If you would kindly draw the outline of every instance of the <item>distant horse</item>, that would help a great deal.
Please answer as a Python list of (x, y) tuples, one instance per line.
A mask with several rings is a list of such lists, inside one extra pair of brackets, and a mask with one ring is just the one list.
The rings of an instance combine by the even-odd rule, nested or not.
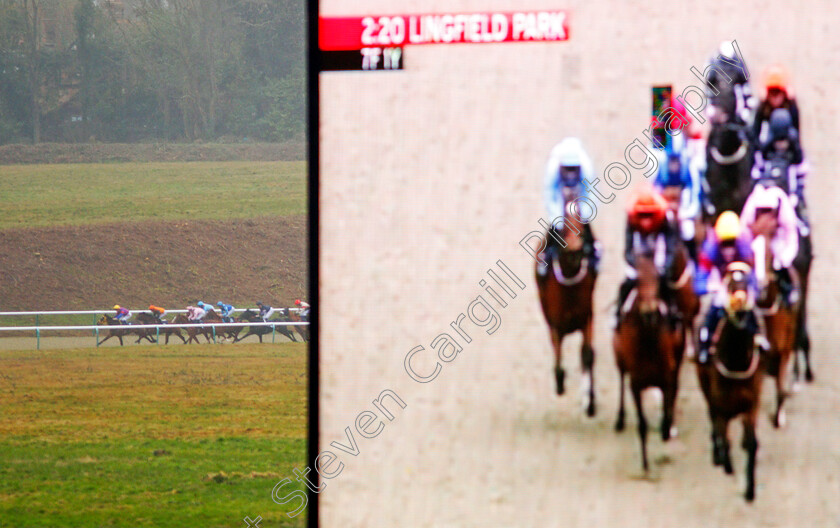
[(112, 337), (118, 337), (121, 346), (123, 346), (123, 337), (132, 333), (132, 330), (128, 324), (123, 324), (118, 320), (104, 313), (96, 324), (109, 327), (107, 331), (108, 335), (102, 340), (97, 342), (97, 346), (99, 346)]
[(207, 327), (203, 327), (198, 323), (189, 320), (185, 314), (178, 314), (172, 322), (172, 324), (189, 325), (184, 327), (188, 336), (188, 338), (185, 344), (189, 344), (195, 341), (197, 345), (200, 342), (198, 338), (199, 334), (204, 335), (208, 343), (211, 341), (209, 334), (211, 330)]
[[(156, 336), (163, 335), (165, 336), (165, 344), (167, 344), (171, 335), (175, 335), (182, 340), (185, 345), (186, 341), (182, 334), (180, 328), (174, 327), (176, 328), (169, 327), (165, 324), (160, 326), (158, 332), (154, 329), (149, 329), (149, 333)], [(159, 324), (158, 320), (151, 314), (141, 312), (137, 315), (137, 319), (143, 324)]]
[[(288, 322), (281, 319), (275, 319), (267, 322), (274, 322), (278, 323), (273, 330), (271, 325), (264, 325), (248, 327), (248, 331), (243, 335), (234, 339), (234, 343), (241, 341), (252, 335), (257, 335), (261, 344), (263, 341), (263, 336), (276, 332), (287, 337), (292, 341), (296, 341), (292, 333), (287, 326), (279, 323)], [(260, 323), (264, 321), (257, 313), (249, 309), (244, 312), (238, 319), (239, 322), (256, 322)]]
[[(229, 327), (223, 326), (215, 329), (215, 336), (220, 337), (222, 341), (229, 339), (235, 339), (237, 336), (241, 327)], [(210, 325), (210, 331), (212, 335), (214, 329), (211, 323), (223, 324), (225, 323), (224, 319), (214, 310), (208, 310), (202, 322), (203, 324)]]
[(584, 383), (582, 391), (586, 396), (586, 414), (591, 417), (595, 415), (594, 366), (595, 353), (592, 346), (593, 332), (593, 294), (596, 277), (591, 271), (583, 250), (582, 225), (573, 218), (567, 218), (558, 234), (567, 245), (558, 248), (554, 258), (548, 263), (548, 269), (544, 276), (536, 273), (536, 279), (542, 310), (548, 325), (554, 351), (556, 391), (559, 396), (564, 393), (565, 371), (562, 366), (562, 343), (566, 336), (577, 331), (582, 332), (581, 361)]
[(770, 347), (765, 357), (766, 373), (776, 378), (776, 407), (773, 417), (773, 423), (776, 428), (783, 426), (785, 422), (783, 404), (788, 395), (788, 377), (791, 361), (794, 357), (794, 347), (798, 306), (787, 306), (782, 298), (778, 278), (772, 266), (773, 256), (768, 234), (762, 234), (757, 241), (759, 249), (756, 255), (756, 268), (764, 268), (759, 283), (759, 294), (756, 304), (757, 311), (763, 318)]
[[(287, 308), (281, 309), (281, 318), (284, 318), (289, 321), (294, 322), (302, 322), (304, 321), (299, 312), (294, 312)], [(304, 342), (309, 342), (309, 325), (295, 325), (293, 328), (301, 337)], [(291, 335), (290, 337), (291, 341), (297, 341)], [(283, 327), (285, 331), (288, 328)]]
[(615, 429), (622, 432), (625, 424), (624, 395), (625, 376), (629, 375), (630, 386), (638, 416), (638, 431), (641, 441), (642, 463), (645, 473), (649, 469), (646, 445), (647, 425), (642, 406), (642, 390), (651, 387), (659, 388), (663, 395), (663, 414), (660, 429), (662, 439), (667, 441), (675, 432), (674, 424), (675, 406), (677, 397), (679, 369), (683, 358), (685, 335), (683, 326), (679, 325), (673, 330), (670, 325), (668, 307), (661, 299), (659, 291), (660, 279), (651, 256), (638, 254), (636, 258), (637, 286), (632, 290), (621, 308), (621, 317), (613, 338), (613, 344), (620, 382), (619, 391), (619, 409)]
[(758, 445), (756, 434), (756, 422), (760, 405), (763, 370), (759, 368), (760, 356), (754, 344), (754, 329), (750, 328), (749, 319), (756, 316), (743, 302), (747, 297), (747, 277), (744, 273), (738, 280), (730, 279), (728, 290), (736, 301), (726, 312), (714, 332), (712, 340), (711, 361), (705, 364), (697, 364), (697, 372), (701, 388), (708, 405), (709, 416), (712, 423), (713, 463), (716, 467), (722, 465), (727, 474), (733, 473), (727, 429), (729, 421), (738, 416), (742, 416), (744, 430), (742, 444), (748, 455), (746, 499), (751, 502), (755, 496), (755, 468)]
[(722, 211), (731, 210), (740, 213), (751, 190), (751, 172), (753, 161), (753, 150), (746, 126), (734, 123), (713, 124), (708, 140), (706, 149), (707, 165), (703, 183), (706, 196), (705, 219), (712, 226)]

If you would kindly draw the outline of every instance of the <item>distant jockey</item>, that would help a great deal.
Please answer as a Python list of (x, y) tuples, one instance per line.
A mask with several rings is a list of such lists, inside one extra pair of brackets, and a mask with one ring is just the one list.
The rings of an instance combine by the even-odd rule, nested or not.
[(222, 317), (224, 322), (233, 322), (233, 317), (232, 315), (234, 308), (232, 305), (223, 303), (222, 301), (218, 301), (217, 304), (221, 312)]
[(790, 112), (783, 107), (772, 111), (767, 129), (767, 138), (758, 149), (752, 175), (755, 180), (764, 180), (783, 189), (790, 197), (800, 220), (799, 228), (802, 235), (806, 237), (809, 232), (809, 226), (805, 195), (806, 180), (810, 169), (806, 159)]
[[(713, 104), (709, 105), (707, 111), (712, 122), (732, 122), (742, 124), (753, 124), (752, 114), (757, 104), (748, 80), (748, 70), (739, 52), (730, 41), (723, 41), (719, 48), (719, 55), (710, 60), (709, 64), (713, 68), (709, 68), (708, 81), (720, 93), (716, 95), (712, 89), (706, 89)], [(733, 98), (729, 101), (728, 94), (733, 94)], [(723, 111), (727, 116), (718, 115)]]
[(670, 306), (670, 289), (666, 282), (666, 271), (672, 266), (679, 236), (675, 228), (667, 221), (668, 205), (664, 198), (652, 188), (641, 189), (632, 199), (628, 211), (628, 218), (625, 236), (625, 279), (619, 289), (619, 297), (616, 315), (619, 319), (625, 302), (630, 292), (635, 286), (637, 281), (636, 262), (636, 254), (643, 254), (651, 256), (662, 281), (660, 292), (663, 301)]
[(692, 115), (685, 107), (678, 97), (671, 100), (671, 107), (679, 114), (681, 121), (677, 124), (682, 125), (687, 122), (679, 134), (671, 135), (672, 152), (681, 154), (683, 158), (688, 160), (689, 167), (701, 174), (705, 169), (705, 141), (702, 126), (693, 119)]
[(770, 138), (769, 126), (772, 113), (777, 109), (783, 108), (789, 112), (793, 128), (800, 134), (799, 109), (786, 71), (781, 66), (775, 65), (767, 69), (765, 73), (765, 92), (763, 101), (758, 106), (753, 124), (753, 136), (759, 144), (765, 143)]
[(295, 301), (295, 305), (300, 308), (299, 314), (302, 320), (306, 321), (308, 319), (311, 307), (308, 303), (298, 299)]
[(263, 303), (259, 301), (255, 304), (259, 307), (259, 315), (265, 323), (267, 322), (274, 313), (275, 310), (271, 306), (263, 304)]
[(163, 324), (164, 322), (162, 317), (165, 313), (165, 309), (154, 305), (149, 305), (148, 309), (152, 315), (157, 321), (158, 323)]
[(121, 324), (128, 324), (128, 320), (132, 315), (129, 309), (122, 307), (119, 305), (114, 305), (112, 309), (116, 310), (116, 314), (114, 318), (116, 320)]
[(689, 159), (684, 155), (677, 152), (665, 155), (662, 150), (657, 150), (660, 155), (659, 172), (655, 181), (655, 187), (665, 199), (669, 207), (669, 213), (668, 220), (678, 225), (680, 236), (687, 248), (692, 259), (696, 262), (697, 256), (697, 249), (695, 239), (695, 231), (696, 219), (700, 212), (700, 177), (697, 166), (691, 166)]
[[(583, 180), (591, 181), (593, 173), (592, 164), (579, 139), (574, 137), (566, 137), (552, 149), (546, 168), (544, 178), (544, 198), (549, 221), (555, 234), (562, 229), (567, 204), (579, 196), (590, 197)], [(582, 223), (582, 232), (584, 256), (588, 259), (590, 271), (597, 273), (600, 256), (600, 245), (595, 239), (589, 223)], [(549, 263), (555, 256), (559, 248), (559, 243), (554, 236), (547, 234), (546, 248), (542, 260)], [(544, 275), (548, 267), (540, 266), (539, 272)]]
[(798, 292), (796, 288), (798, 281), (796, 271), (791, 267), (799, 249), (799, 242), (796, 213), (787, 194), (777, 187), (766, 187), (757, 184), (745, 203), (741, 216), (742, 230), (750, 242), (754, 255), (756, 277), (760, 284), (769, 271), (764, 269), (765, 251), (762, 234), (767, 234), (774, 257), (772, 265), (779, 278), (779, 285), (788, 303), (792, 305), (798, 301)]
[(187, 306), (186, 310), (188, 315), (188, 320), (195, 323), (201, 322), (206, 315), (206, 312), (203, 308), (195, 306)]
[(742, 227), (738, 215), (732, 211), (725, 211), (719, 216), (714, 229), (705, 242), (699, 258), (700, 272), (708, 277), (707, 285), (711, 298), (710, 308), (703, 326), (700, 331), (700, 349), (698, 353), (698, 361), (703, 364), (707, 360), (713, 334), (722, 315), (728, 294), (724, 278), (733, 263), (740, 263), (744, 265), (741, 269), (746, 275), (749, 285), (748, 292), (750, 305), (756, 294), (756, 283), (752, 272), (753, 256), (749, 243), (742, 237)]
[(209, 312), (214, 310), (214, 308), (212, 305), (205, 303), (201, 301), (198, 301), (196, 306), (204, 310), (205, 312)]

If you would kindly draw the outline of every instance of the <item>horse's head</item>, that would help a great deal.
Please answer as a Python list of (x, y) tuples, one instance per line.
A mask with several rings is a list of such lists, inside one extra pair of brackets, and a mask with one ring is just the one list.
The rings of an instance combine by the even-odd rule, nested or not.
[(741, 318), (750, 311), (752, 307), (750, 302), (749, 289), (749, 285), (751, 273), (751, 269), (748, 264), (741, 262), (734, 262), (728, 266), (724, 279), (724, 283), (726, 286), (727, 297), (726, 310), (730, 317)]
[(658, 312), (660, 305), (659, 287), (660, 283), (660, 277), (652, 256), (646, 253), (637, 253), (635, 258), (637, 277), (638, 305), (640, 311), (643, 315)]
[(97, 323), (99, 325), (108, 325), (109, 323), (109, 316), (103, 314), (98, 320)]

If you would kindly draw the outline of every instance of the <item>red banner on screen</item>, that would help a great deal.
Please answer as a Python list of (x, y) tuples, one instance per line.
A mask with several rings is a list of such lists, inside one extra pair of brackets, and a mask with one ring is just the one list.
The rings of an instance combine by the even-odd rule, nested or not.
[(491, 12), (467, 14), (401, 15), (353, 17), (320, 17), (319, 22), (319, 45), (321, 50), (356, 50), (368, 47), (397, 46), (429, 44), (525, 42), (562, 41), (568, 40), (567, 11), (529, 11), (525, 12)]

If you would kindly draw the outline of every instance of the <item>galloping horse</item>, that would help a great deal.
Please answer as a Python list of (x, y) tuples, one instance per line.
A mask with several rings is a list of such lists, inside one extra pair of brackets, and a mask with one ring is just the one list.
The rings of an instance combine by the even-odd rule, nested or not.
[(172, 322), (174, 324), (191, 325), (184, 327), (188, 336), (188, 339), (185, 344), (189, 344), (194, 341), (198, 344), (200, 342), (197, 336), (200, 334), (204, 335), (208, 343), (211, 341), (209, 334), (211, 330), (207, 327), (203, 327), (194, 321), (190, 321), (185, 314), (178, 314)]
[(793, 358), (798, 306), (786, 306), (782, 298), (777, 275), (773, 269), (773, 256), (768, 233), (760, 234), (756, 242), (756, 265), (759, 278), (759, 295), (756, 301), (756, 308), (763, 318), (770, 347), (765, 357), (765, 371), (776, 379), (776, 407), (773, 417), (773, 425), (778, 428), (785, 424), (785, 415), (782, 407), (788, 394), (788, 376), (790, 363)]
[(753, 149), (749, 139), (746, 126), (730, 122), (713, 124), (706, 147), (707, 167), (703, 183), (707, 201), (705, 213), (706, 221), (713, 225), (718, 215), (723, 211), (730, 210), (740, 213), (751, 190), (751, 172), (753, 161)]
[(745, 272), (737, 276), (733, 273), (729, 277), (728, 291), (734, 300), (715, 330), (712, 342), (712, 360), (705, 364), (697, 364), (697, 372), (701, 388), (708, 404), (709, 415), (712, 423), (713, 463), (716, 467), (722, 465), (727, 474), (733, 473), (727, 429), (729, 421), (741, 414), (744, 428), (742, 446), (747, 452), (747, 484), (745, 496), (749, 502), (755, 498), (755, 468), (758, 445), (756, 434), (756, 422), (759, 409), (763, 370), (759, 368), (760, 356), (754, 345), (754, 328), (750, 328), (750, 319), (756, 316), (745, 304), (748, 278)]
[[(243, 340), (252, 335), (257, 335), (261, 344), (263, 341), (263, 336), (271, 333), (275, 331), (287, 337), (292, 341), (296, 341), (292, 333), (286, 325), (277, 324), (273, 331), (272, 326), (264, 325), (249, 327), (247, 332), (243, 336), (234, 338), (234, 343)], [(238, 322), (263, 322), (262, 318), (255, 311), (248, 309), (238, 318)], [(282, 319), (276, 320), (276, 319), (268, 321), (278, 323), (289, 322)]]
[(613, 344), (620, 382), (618, 418), (615, 425), (616, 431), (623, 431), (625, 422), (624, 397), (625, 376), (629, 374), (630, 386), (638, 415), (638, 431), (641, 442), (643, 470), (648, 471), (648, 462), (646, 445), (647, 425), (642, 406), (642, 390), (651, 387), (659, 388), (663, 394), (663, 415), (660, 428), (662, 440), (669, 440), (673, 433), (674, 413), (678, 387), (678, 375), (683, 356), (685, 339), (684, 328), (681, 324), (675, 329), (670, 328), (668, 308), (661, 299), (659, 291), (660, 279), (651, 256), (638, 254), (636, 260), (638, 279), (637, 286), (628, 296), (621, 309), (621, 317), (613, 339)]
[(688, 252), (684, 245), (680, 242), (677, 246), (676, 251), (671, 269), (666, 271), (668, 287), (673, 290), (674, 299), (677, 310), (681, 316), (686, 336), (686, 342), (693, 339), (696, 318), (700, 310), (700, 300), (694, 288), (693, 280), (695, 269), (694, 264), (689, 257)]
[(564, 382), (565, 372), (561, 365), (562, 355), (562, 343), (565, 336), (576, 331), (582, 331), (581, 361), (584, 378), (583, 390), (586, 394), (586, 414), (593, 417), (596, 412), (594, 386), (594, 350), (592, 346), (593, 330), (593, 293), (596, 276), (589, 270), (589, 264), (583, 254), (582, 225), (574, 219), (567, 218), (559, 234), (566, 243), (566, 247), (559, 248), (555, 258), (548, 262), (549, 269), (545, 275), (536, 274), (536, 278), (542, 310), (548, 324), (555, 357), (555, 369), (556, 389), (559, 396), (565, 392)]
[(98, 325), (108, 326), (108, 336), (97, 342), (97, 346), (99, 346), (112, 337), (118, 337), (121, 346), (123, 346), (123, 337), (133, 332), (129, 325), (120, 323), (120, 321), (104, 313), (101, 318), (97, 322)]
[[(294, 312), (287, 308), (280, 309), (281, 319), (293, 322), (302, 322), (305, 320), (300, 316), (299, 312)], [(301, 337), (304, 342), (309, 342), (309, 325), (295, 325), (294, 329)], [(296, 341), (292, 333), (286, 334), (285, 331), (288, 331), (288, 327), (282, 327), (278, 327), (278, 331), (289, 337), (291, 341)]]

